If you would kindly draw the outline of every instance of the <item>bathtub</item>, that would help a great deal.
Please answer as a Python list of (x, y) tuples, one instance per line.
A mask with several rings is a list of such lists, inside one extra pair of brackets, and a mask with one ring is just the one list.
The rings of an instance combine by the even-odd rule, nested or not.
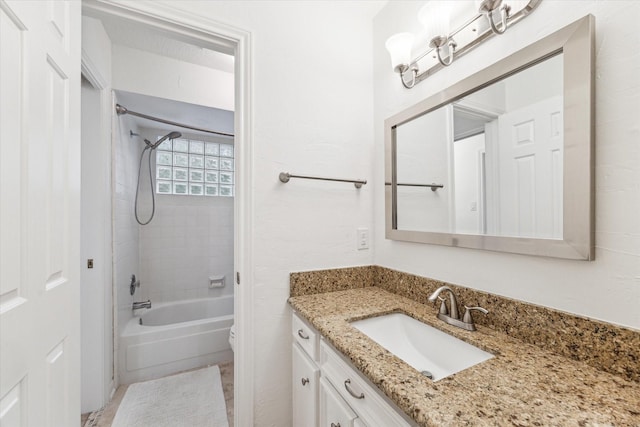
[(233, 323), (233, 295), (224, 297), (197, 299), (155, 304), (151, 309), (136, 310), (136, 315), (128, 322), (119, 339), (118, 359), (120, 383), (125, 384), (157, 378), (184, 370), (233, 360), (233, 354), (228, 341), (230, 328)]

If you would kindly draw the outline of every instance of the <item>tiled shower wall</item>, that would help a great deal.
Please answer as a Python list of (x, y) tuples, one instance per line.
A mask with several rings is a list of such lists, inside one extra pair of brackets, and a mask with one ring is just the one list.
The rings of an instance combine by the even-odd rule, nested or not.
[[(151, 299), (152, 303), (204, 297), (213, 297), (233, 294), (233, 253), (234, 249), (233, 232), (233, 198), (227, 197), (183, 196), (175, 195), (156, 195), (156, 210), (154, 218), (150, 224), (140, 227), (140, 269), (141, 287), (136, 294), (137, 300)], [(225, 286), (221, 288), (209, 289), (209, 276), (220, 276), (225, 275)]]
[[(139, 227), (139, 253), (141, 286), (136, 293), (136, 301), (151, 299), (152, 303), (207, 297), (214, 297), (233, 294), (234, 212), (234, 197), (155, 194), (156, 209), (153, 219), (148, 225)], [(143, 222), (147, 220), (151, 212), (151, 202), (148, 175), (148, 164), (145, 156), (140, 185), (140, 199), (139, 216)], [(163, 129), (141, 128), (141, 137), (156, 141), (157, 135), (164, 135), (173, 129)], [(225, 287), (209, 289), (209, 276), (225, 276)], [(182, 137), (209, 141), (208, 137), (191, 135), (185, 133)], [(152, 169), (155, 177), (155, 151), (152, 155)]]
[[(120, 116), (115, 119), (115, 133), (112, 171), (113, 181), (113, 279), (116, 290), (118, 335), (122, 332), (128, 320), (132, 318), (132, 305), (133, 299), (129, 292), (130, 279), (132, 274), (139, 275), (139, 232), (133, 211), (138, 169), (138, 162), (143, 143), (136, 138), (129, 135), (130, 130), (138, 132), (137, 128), (128, 116)], [(118, 345), (117, 339), (114, 345)]]

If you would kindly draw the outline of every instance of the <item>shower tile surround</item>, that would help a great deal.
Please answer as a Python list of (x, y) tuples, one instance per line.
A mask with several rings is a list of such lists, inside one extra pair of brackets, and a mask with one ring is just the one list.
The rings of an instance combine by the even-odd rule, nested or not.
[[(139, 255), (141, 288), (135, 293), (136, 301), (149, 299), (156, 303), (188, 299), (229, 295), (233, 293), (234, 218), (234, 197), (208, 197), (181, 195), (155, 194), (156, 209), (154, 218), (148, 225), (139, 227)], [(140, 186), (144, 191), (140, 206), (143, 218), (147, 218), (151, 210), (148, 175), (142, 173)], [(141, 136), (154, 141), (158, 136), (167, 132), (141, 127)], [(209, 277), (225, 275), (225, 287), (209, 289)], [(155, 152), (152, 156), (152, 169), (155, 175)], [(225, 141), (204, 137), (209, 142), (223, 142)], [(188, 139), (190, 135), (184, 133), (183, 137)]]
[[(376, 266), (369, 266), (296, 273), (290, 275), (290, 305), (312, 324), (370, 380), (420, 425), (613, 425), (640, 426), (640, 368), (637, 361), (640, 348), (640, 332), (578, 317), (453, 285), (460, 303), (485, 305), (491, 312), (488, 316), (474, 316), (480, 332), (468, 332), (445, 324), (435, 319), (436, 307), (426, 299), (432, 291), (446, 283)], [(347, 321), (392, 312), (399, 310), (499, 356), (434, 383), (420, 375), (362, 334), (350, 327)]]
[[(115, 131), (117, 136), (114, 140), (112, 169), (113, 207), (112, 229), (113, 237), (113, 282), (116, 287), (116, 295), (117, 312), (116, 321), (118, 329), (116, 334), (120, 335), (127, 323), (133, 316), (131, 308), (133, 299), (128, 291), (132, 273), (139, 277), (140, 266), (138, 253), (139, 249), (139, 227), (133, 214), (138, 168), (138, 161), (143, 146), (130, 136), (129, 131), (139, 134), (140, 130), (130, 116), (123, 116), (115, 122)], [(118, 339), (113, 342), (117, 353)]]
[[(208, 198), (170, 195), (156, 195), (156, 213), (153, 221), (148, 225), (140, 228), (140, 251), (141, 287), (135, 297), (142, 300), (151, 299), (153, 303), (205, 297), (214, 297), (233, 294), (233, 198), (223, 197)], [(209, 289), (209, 276), (216, 276), (225, 274), (225, 287)]]

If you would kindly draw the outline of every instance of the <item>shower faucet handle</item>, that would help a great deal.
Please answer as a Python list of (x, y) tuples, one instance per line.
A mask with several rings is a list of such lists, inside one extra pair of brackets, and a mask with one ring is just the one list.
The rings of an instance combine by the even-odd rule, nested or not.
[(136, 288), (139, 288), (141, 283), (140, 280), (136, 280), (136, 277), (134, 273), (131, 277), (130, 288), (130, 295), (132, 295), (133, 296), (136, 290)]

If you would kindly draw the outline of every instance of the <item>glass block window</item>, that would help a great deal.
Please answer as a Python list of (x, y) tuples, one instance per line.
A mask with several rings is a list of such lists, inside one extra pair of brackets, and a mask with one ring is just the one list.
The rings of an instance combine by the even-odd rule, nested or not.
[(156, 151), (156, 194), (188, 195), (197, 196), (213, 196), (234, 197), (235, 175), (234, 146), (229, 144), (183, 139), (165, 140)]

